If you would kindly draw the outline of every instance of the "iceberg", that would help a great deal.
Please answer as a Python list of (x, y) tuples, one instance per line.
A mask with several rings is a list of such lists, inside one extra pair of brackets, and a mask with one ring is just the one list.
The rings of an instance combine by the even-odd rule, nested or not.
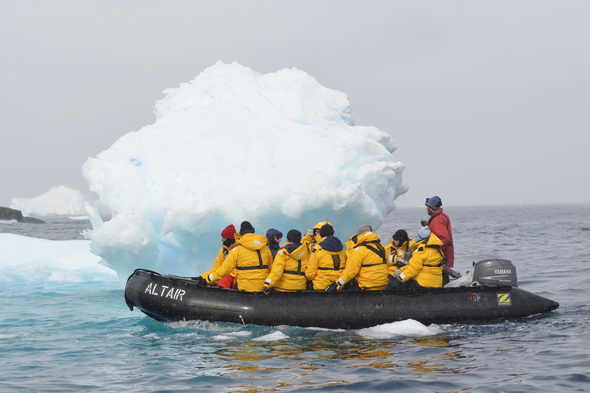
[(91, 251), (101, 257), (101, 263), (116, 270), (123, 283), (135, 268), (146, 268), (169, 274), (192, 276), (208, 270), (221, 245), (220, 233), (230, 222), (238, 228), (242, 221), (249, 220), (260, 234), (273, 227), (285, 233), (291, 229), (306, 230), (321, 221), (331, 221), (339, 238), (347, 240), (362, 223), (379, 229), (387, 215), (395, 209), (395, 199), (409, 189), (402, 175), (404, 165), (392, 157), (396, 147), (389, 134), (374, 127), (354, 125), (347, 96), (343, 93), (322, 86), (310, 75), (294, 68), (263, 75), (235, 62), (230, 64), (218, 62), (203, 71), (192, 81), (164, 91), (165, 97), (155, 104), (156, 121), (138, 131), (125, 134), (108, 149), (87, 160), (81, 168), (90, 188), (112, 212), (112, 219), (104, 222), (86, 206), (93, 228), (84, 234), (91, 242)]
[(81, 216), (86, 214), (86, 202), (94, 208), (103, 216), (108, 216), (110, 213), (107, 208), (103, 206), (92, 196), (64, 186), (57, 187), (53, 187), (47, 192), (35, 198), (12, 198), (11, 205), (12, 209), (20, 210), (23, 215), (41, 216), (58, 215)]

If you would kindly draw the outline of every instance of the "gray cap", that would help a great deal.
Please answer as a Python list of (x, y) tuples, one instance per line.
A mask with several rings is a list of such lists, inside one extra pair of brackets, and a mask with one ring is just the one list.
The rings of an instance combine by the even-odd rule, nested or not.
[(372, 227), (366, 224), (362, 224), (357, 230), (356, 234), (359, 235), (360, 235), (368, 231), (372, 231)]

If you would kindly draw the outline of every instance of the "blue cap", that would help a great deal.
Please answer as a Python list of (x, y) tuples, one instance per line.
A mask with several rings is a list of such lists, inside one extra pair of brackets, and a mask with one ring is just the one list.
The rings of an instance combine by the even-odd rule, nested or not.
[(426, 198), (426, 200), (425, 205), (435, 210), (436, 210), (442, 206), (442, 202), (439, 196), (434, 196), (430, 198)]

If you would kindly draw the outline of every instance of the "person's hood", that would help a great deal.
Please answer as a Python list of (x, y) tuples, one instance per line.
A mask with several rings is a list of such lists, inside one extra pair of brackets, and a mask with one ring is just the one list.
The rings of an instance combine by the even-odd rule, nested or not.
[(282, 232), (274, 228), (271, 228), (267, 230), (266, 235), (269, 247), (272, 246), (277, 246), (274, 248), (278, 248), (278, 243), (274, 239), (275, 236), (283, 236)]
[(442, 242), (435, 234), (431, 233), (429, 237), (426, 239), (424, 239), (426, 245), (430, 245), (441, 246), (444, 244)]
[(328, 236), (319, 242), (319, 244), (324, 250), (332, 252), (337, 252), (341, 251), (345, 248), (344, 247), (341, 241), (337, 238), (333, 236)]
[(301, 246), (301, 243), (295, 243), (287, 242), (285, 246), (284, 247), (288, 253), (292, 253), (295, 250)]
[(257, 250), (261, 249), (267, 245), (267, 239), (264, 235), (254, 234), (249, 233), (241, 236), (239, 240), (239, 244), (251, 250)]
[(316, 225), (311, 228), (314, 229), (320, 229), (322, 226), (327, 224), (332, 225), (330, 222), (326, 221), (323, 221), (316, 224)]
[(287, 243), (284, 248), (291, 256), (292, 258), (297, 259), (303, 259), (308, 254), (308, 250), (307, 246), (302, 244), (303, 243)]

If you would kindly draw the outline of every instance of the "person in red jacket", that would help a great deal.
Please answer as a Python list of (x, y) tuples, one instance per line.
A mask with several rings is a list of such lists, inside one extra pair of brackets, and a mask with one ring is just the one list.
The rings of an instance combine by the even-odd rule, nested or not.
[(454, 248), (452, 230), (450, 219), (443, 211), (441, 198), (437, 196), (434, 196), (430, 198), (426, 198), (425, 206), (430, 217), (427, 224), (431, 232), (435, 234), (442, 242), (441, 250), (444, 254), (445, 258), (445, 266), (452, 268), (454, 265)]

